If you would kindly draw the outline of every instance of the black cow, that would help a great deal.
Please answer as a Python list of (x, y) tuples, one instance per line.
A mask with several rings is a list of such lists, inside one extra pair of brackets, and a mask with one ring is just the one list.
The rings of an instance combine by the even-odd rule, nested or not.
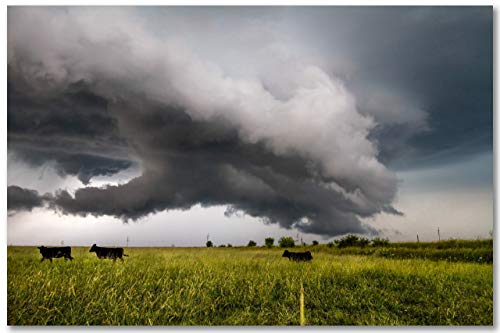
[(297, 261), (295, 262), (302, 261), (309, 261), (313, 259), (312, 255), (310, 251), (302, 252), (290, 252), (287, 250), (285, 250), (282, 256), (282, 257), (286, 257), (290, 260)]
[(52, 258), (59, 258), (64, 257), (65, 260), (72, 260), (75, 258), (71, 257), (71, 247), (68, 246), (64, 247), (50, 247), (40, 246), (38, 248), (42, 256), (41, 262), (48, 258), (52, 263)]
[(129, 256), (125, 254), (124, 253), (124, 249), (122, 248), (114, 248), (100, 247), (95, 244), (93, 244), (89, 251), (90, 252), (95, 252), (98, 258), (101, 259), (110, 258), (108, 259), (113, 259), (114, 261), (118, 258), (122, 260), (123, 261), (122, 255), (123, 256)]

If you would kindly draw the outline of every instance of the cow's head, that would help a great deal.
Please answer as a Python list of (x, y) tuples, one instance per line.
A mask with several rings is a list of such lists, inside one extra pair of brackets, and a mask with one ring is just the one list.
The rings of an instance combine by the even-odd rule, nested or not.
[(41, 246), (37, 247), (40, 251), (41, 253), (45, 248), (45, 246)]
[(90, 252), (95, 252), (96, 250), (96, 244), (93, 244), (89, 251)]
[(282, 256), (283, 257), (289, 257), (290, 256), (290, 252), (287, 250), (285, 250)]

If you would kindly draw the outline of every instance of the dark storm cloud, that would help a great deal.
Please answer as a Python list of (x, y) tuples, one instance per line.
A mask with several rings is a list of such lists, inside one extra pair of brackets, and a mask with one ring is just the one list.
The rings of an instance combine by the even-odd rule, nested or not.
[(137, 219), (154, 212), (170, 209), (188, 209), (197, 203), (204, 206), (219, 205), (229, 205), (228, 213), (241, 211), (251, 216), (263, 218), (266, 223), (276, 223), (285, 228), (296, 227), (305, 232), (330, 235), (352, 232), (377, 232), (361, 224), (359, 216), (369, 216), (382, 208), (378, 207), (361, 207), (354, 204), (343, 195), (324, 186), (320, 177), (314, 176), (308, 168), (306, 161), (295, 156), (281, 157), (267, 151), (263, 145), (251, 145), (241, 142), (234, 130), (218, 123), (195, 122), (181, 110), (157, 108), (146, 116), (137, 119), (130, 115), (130, 121), (125, 126), (132, 126), (137, 134), (135, 139), (142, 144), (139, 148), (148, 167), (141, 176), (124, 185), (101, 188), (89, 187), (76, 190), (74, 196), (65, 191), (57, 192), (51, 206), (65, 214), (92, 215), (109, 215), (124, 219)]
[[(51, 208), (66, 214), (108, 216), (135, 220), (166, 209), (188, 209), (194, 205), (226, 205), (228, 214), (240, 211), (280, 226), (330, 236), (354, 232), (377, 232), (360, 221), (381, 212), (402, 215), (392, 204), (397, 192), (397, 176), (385, 166), (410, 164), (448, 149), (447, 140), (436, 137), (435, 146), (411, 141), (418, 137), (445, 136), (452, 122), (444, 115), (461, 106), (477, 107), (477, 113), (461, 108), (459, 128), (448, 131), (459, 147), (463, 140), (456, 138), (461, 129), (468, 137), (476, 137), (461, 126), (489, 118), (488, 102), (471, 104), (474, 97), (488, 96), (488, 78), (484, 79), (489, 60), (487, 40), (471, 41), (474, 36), (491, 28), (488, 10), (452, 10), (449, 21), (436, 10), (324, 8), (316, 9), (271, 9), (279, 23), (255, 22), (242, 9), (236, 11), (235, 36), (225, 34), (227, 28), (211, 10), (199, 9), (205, 20), (176, 17), (175, 9), (165, 17), (148, 14), (143, 17), (132, 9), (58, 8), (9, 9), (9, 97), (8, 118), (9, 152), (34, 166), (53, 161), (59, 174), (75, 175), (86, 184), (96, 175), (111, 175), (129, 167), (136, 160), (141, 162), (142, 175), (122, 185), (78, 188), (73, 194), (63, 189), (44, 199)], [(323, 58), (308, 57), (303, 49), (322, 49)], [(149, 21), (156, 21), (163, 29), (148, 31)], [(475, 49), (462, 52), (467, 43)], [(463, 32), (461, 25), (474, 31)], [(184, 29), (176, 29), (180, 20)]]
[(95, 176), (105, 176), (114, 174), (131, 166), (133, 162), (128, 159), (124, 140), (119, 137), (116, 120), (107, 111), (107, 100), (93, 93), (84, 81), (75, 82), (52, 94), (40, 94), (33, 85), (26, 81), (22, 74), (17, 69), (10, 67), (9, 71), (8, 92), (8, 149), (14, 156), (33, 166), (40, 166), (48, 162), (53, 162), (57, 171), (61, 176), (70, 175), (77, 176), (85, 185)]
[(40, 196), (38, 192), (34, 190), (24, 189), (20, 187), (16, 186), (9, 186), (7, 189), (7, 205), (8, 211), (30, 211), (34, 208), (43, 206), (44, 202), (48, 197)]
[(13, 145), (8, 146), (13, 152), (12, 159), (19, 159), (32, 166), (41, 166), (52, 161), (55, 171), (62, 177), (69, 175), (76, 176), (83, 184), (87, 185), (93, 177), (100, 176), (110, 176), (128, 168), (134, 163), (130, 160), (116, 159), (107, 156), (103, 157), (95, 154), (86, 154), (48, 149), (36, 146), (46, 140), (41, 140), (43, 141), (31, 146)]

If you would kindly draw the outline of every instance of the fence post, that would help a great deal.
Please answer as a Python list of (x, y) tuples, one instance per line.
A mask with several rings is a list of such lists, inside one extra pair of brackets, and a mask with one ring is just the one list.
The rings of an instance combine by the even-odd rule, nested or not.
[(300, 305), (299, 303), (300, 311), (300, 326), (305, 326), (305, 321), (304, 297), (304, 291), (303, 284), (301, 281), (300, 299)]

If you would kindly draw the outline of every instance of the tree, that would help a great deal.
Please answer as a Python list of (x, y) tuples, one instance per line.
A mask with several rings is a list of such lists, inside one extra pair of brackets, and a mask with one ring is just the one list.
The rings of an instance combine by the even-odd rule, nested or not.
[(338, 248), (342, 248), (352, 246), (356, 246), (359, 240), (359, 237), (355, 235), (350, 234), (336, 241), (338, 245)]
[(206, 247), (213, 247), (213, 245), (212, 240), (211, 242), (210, 240), (206, 242)]
[(226, 245), (225, 244), (221, 244), (221, 245), (218, 246), (220, 247), (226, 247)]
[(255, 242), (252, 240), (250, 240), (247, 246), (249, 247), (253, 247), (257, 245), (256, 242)]
[(370, 244), (370, 240), (366, 238), (357, 236), (352, 234), (350, 234), (334, 242), (337, 244), (338, 248), (342, 248), (351, 246), (355, 246), (364, 247)]
[(388, 246), (389, 244), (389, 240), (387, 239), (377, 237), (373, 239), (372, 240), (372, 245), (375, 247), (379, 247)]
[(312, 243), (313, 246), (315, 246), (319, 244), (320, 243), (316, 240), (313, 240)]
[(370, 244), (370, 240), (366, 238), (362, 237), (359, 240), (357, 245), (361, 247), (364, 247), (369, 245)]
[(281, 237), (278, 243), (280, 247), (285, 248), (289, 247), (293, 247), (295, 246), (295, 242), (293, 238), (291, 237)]
[(332, 248), (334, 245), (334, 243), (332, 242), (328, 242), (327, 245), (328, 248)]
[(265, 246), (269, 248), (273, 247), (274, 243), (274, 238), (270, 237), (266, 238), (265, 239)]
[(232, 244), (228, 243), (227, 246), (228, 247), (232, 247)]

